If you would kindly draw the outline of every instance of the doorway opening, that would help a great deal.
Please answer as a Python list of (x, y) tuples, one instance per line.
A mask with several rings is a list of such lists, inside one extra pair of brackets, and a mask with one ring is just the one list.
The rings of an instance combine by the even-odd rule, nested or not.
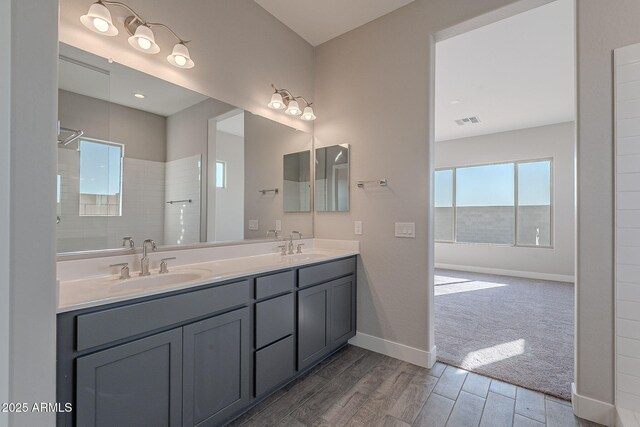
[(434, 280), (435, 336), (438, 358), (441, 362), (563, 399), (570, 400), (574, 366), (575, 248), (575, 61), (574, 4), (572, 0), (558, 0), (437, 42), (435, 46), (435, 181), (434, 190), (435, 276)]

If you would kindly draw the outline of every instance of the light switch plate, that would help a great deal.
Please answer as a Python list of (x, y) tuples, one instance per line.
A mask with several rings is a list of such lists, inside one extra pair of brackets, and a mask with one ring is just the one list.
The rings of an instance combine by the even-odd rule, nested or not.
[(281, 220), (275, 220), (275, 230), (278, 231), (282, 231), (282, 225)]
[(401, 223), (397, 222), (395, 225), (395, 237), (406, 238), (415, 238), (415, 223)]
[(248, 226), (249, 230), (259, 230), (259, 225), (258, 220), (249, 220), (249, 222)]
[(357, 235), (361, 235), (363, 234), (362, 221), (354, 221), (354, 234)]

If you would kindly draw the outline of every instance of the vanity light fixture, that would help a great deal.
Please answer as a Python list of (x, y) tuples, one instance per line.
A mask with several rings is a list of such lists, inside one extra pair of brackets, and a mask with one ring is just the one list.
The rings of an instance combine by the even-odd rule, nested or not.
[[(285, 109), (285, 114), (296, 116), (300, 116), (301, 120), (308, 121), (312, 121), (316, 119), (312, 106), (312, 103), (308, 102), (304, 97), (291, 95), (291, 92), (286, 89), (278, 89), (272, 84), (274, 92), (268, 105), (269, 108), (279, 110)], [(306, 105), (302, 110), (297, 100), (302, 100)]]
[(124, 24), (126, 30), (130, 36), (128, 39), (129, 44), (135, 49), (141, 52), (149, 54), (155, 54), (160, 52), (160, 47), (155, 41), (155, 37), (152, 28), (157, 27), (161, 27), (168, 31), (178, 40), (174, 46), (171, 54), (167, 56), (168, 62), (176, 67), (186, 69), (194, 67), (194, 62), (191, 58), (186, 44), (190, 41), (181, 39), (174, 31), (165, 24), (148, 22), (142, 19), (138, 13), (134, 11), (131, 7), (121, 2), (102, 0), (98, 0), (90, 6), (88, 13), (80, 18), (83, 25), (88, 29), (101, 35), (116, 36), (119, 32), (113, 23), (110, 11), (106, 6), (117, 6), (125, 9), (132, 14), (125, 19)]

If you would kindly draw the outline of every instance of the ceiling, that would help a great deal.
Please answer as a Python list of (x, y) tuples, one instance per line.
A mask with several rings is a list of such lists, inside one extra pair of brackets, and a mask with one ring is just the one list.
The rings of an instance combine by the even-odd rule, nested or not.
[(316, 46), (365, 24), (412, 2), (413, 0), (277, 0), (254, 0), (261, 6), (313, 46)]
[[(435, 138), (440, 141), (570, 121), (575, 120), (574, 24), (572, 0), (559, 0), (501, 21), (437, 43), (436, 48), (436, 115)], [(456, 125), (455, 120), (476, 115), (481, 122), (475, 124)]]
[[(105, 59), (65, 44), (60, 43), (59, 80), (59, 88), (68, 91), (164, 116), (168, 116), (205, 100), (206, 96), (200, 94), (141, 72), (116, 63), (110, 63)], [(145, 95), (144, 99), (135, 98), (134, 93), (140, 93)]]

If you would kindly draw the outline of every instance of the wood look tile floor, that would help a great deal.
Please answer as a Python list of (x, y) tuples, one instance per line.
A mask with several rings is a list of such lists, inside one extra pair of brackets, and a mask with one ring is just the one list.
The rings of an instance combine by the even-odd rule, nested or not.
[(302, 377), (270, 396), (233, 422), (230, 426), (282, 426), (303, 427), (320, 426), (404, 427), (413, 426), (438, 427), (500, 427), (504, 426), (525, 427), (593, 427), (599, 425), (575, 417), (568, 402), (437, 362), (431, 370), (352, 346), (346, 346)]

